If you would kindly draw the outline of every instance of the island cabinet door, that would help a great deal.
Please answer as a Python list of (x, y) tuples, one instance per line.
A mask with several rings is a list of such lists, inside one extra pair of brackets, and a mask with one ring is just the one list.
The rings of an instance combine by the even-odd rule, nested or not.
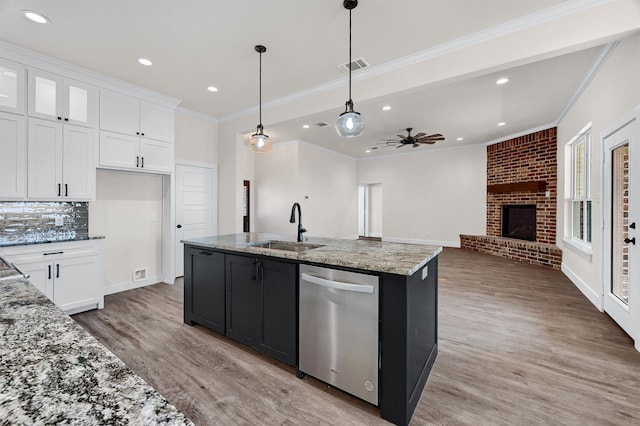
[(227, 336), (258, 350), (258, 327), (257, 318), (259, 287), (259, 263), (257, 259), (250, 257), (231, 255), (226, 255), (226, 332)]
[(260, 260), (261, 295), (259, 299), (261, 302), (259, 308), (260, 322), (259, 337), (260, 351), (272, 357), (289, 364), (295, 367), (297, 359), (297, 334), (296, 329), (297, 291), (297, 265), (284, 262), (269, 260)]
[(220, 333), (225, 333), (225, 305), (225, 254), (191, 247), (185, 250), (185, 322), (189, 324), (198, 323)]

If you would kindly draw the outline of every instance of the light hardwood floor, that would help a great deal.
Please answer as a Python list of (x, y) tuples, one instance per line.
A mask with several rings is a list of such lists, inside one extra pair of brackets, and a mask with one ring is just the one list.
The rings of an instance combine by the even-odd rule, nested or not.
[[(561, 272), (460, 249), (445, 249), (440, 257), (439, 326), (439, 354), (411, 423), (416, 425), (640, 425), (640, 354), (633, 347), (633, 342), (610, 318), (596, 310)], [(291, 425), (295, 424), (370, 425), (385, 424), (375, 408), (311, 378), (297, 380), (294, 369), (265, 357), (225, 337), (199, 326), (190, 327), (182, 323), (182, 286), (180, 280), (176, 286), (161, 284), (107, 296), (104, 310), (86, 312), (73, 317), (171, 402), (199, 425)]]

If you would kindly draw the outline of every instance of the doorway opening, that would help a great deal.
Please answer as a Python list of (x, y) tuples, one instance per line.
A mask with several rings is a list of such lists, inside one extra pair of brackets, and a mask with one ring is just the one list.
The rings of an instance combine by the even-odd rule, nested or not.
[(358, 185), (358, 238), (366, 240), (382, 241), (382, 199), (383, 192), (381, 183), (373, 183), (371, 184), (362, 184)]

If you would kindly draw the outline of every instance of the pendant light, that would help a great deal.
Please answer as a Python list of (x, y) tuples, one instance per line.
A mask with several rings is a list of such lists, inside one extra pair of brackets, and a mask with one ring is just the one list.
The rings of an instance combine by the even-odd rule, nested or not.
[(351, 42), (351, 12), (358, 4), (357, 0), (344, 0), (343, 5), (349, 12), (349, 86), (349, 99), (345, 104), (345, 111), (337, 118), (335, 126), (336, 130), (339, 136), (344, 137), (355, 137), (359, 136), (363, 133), (365, 125), (365, 120), (359, 113), (353, 110), (353, 102), (351, 98), (351, 65), (352, 61)]
[(257, 126), (256, 133), (251, 136), (248, 141), (251, 149), (255, 153), (265, 153), (271, 150), (272, 143), (268, 135), (264, 134), (262, 122), (261, 109), (262, 98), (261, 97), (261, 76), (262, 72), (261, 63), (261, 59), (262, 53), (266, 52), (266, 47), (262, 45), (255, 45), (255, 50), (260, 54), (259, 79), (259, 123)]

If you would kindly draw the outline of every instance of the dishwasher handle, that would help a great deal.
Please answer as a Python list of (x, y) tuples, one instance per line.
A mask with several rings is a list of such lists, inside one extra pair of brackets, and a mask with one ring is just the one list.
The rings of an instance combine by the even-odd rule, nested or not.
[(367, 293), (371, 294), (374, 293), (375, 287), (372, 285), (367, 285), (347, 283), (343, 282), (330, 280), (318, 277), (304, 273), (300, 274), (302, 279), (311, 283), (330, 288), (348, 291), (363, 293)]

